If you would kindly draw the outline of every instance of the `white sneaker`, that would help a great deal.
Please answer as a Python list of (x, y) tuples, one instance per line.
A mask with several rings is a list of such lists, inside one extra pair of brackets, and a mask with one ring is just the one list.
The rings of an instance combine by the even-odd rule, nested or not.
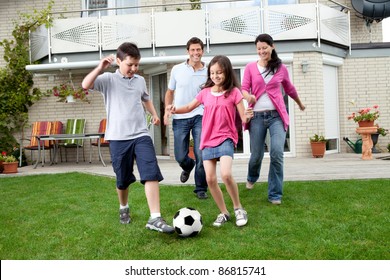
[(230, 220), (230, 216), (222, 213), (221, 213), (216, 217), (218, 218), (214, 221), (213, 226), (218, 227), (222, 226), (225, 223)]
[(254, 184), (256, 183), (247, 181), (246, 186), (246, 188), (250, 190), (254, 188)]
[(270, 200), (268, 201), (274, 205), (281, 205), (281, 200)]
[(243, 208), (239, 208), (234, 210), (236, 218), (236, 225), (240, 227), (246, 225), (248, 221), (247, 217), (247, 213)]

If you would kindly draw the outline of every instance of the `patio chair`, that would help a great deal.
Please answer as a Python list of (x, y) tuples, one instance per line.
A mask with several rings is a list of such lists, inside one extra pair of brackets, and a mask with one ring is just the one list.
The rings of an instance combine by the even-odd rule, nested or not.
[[(98, 146), (98, 142), (100, 141), (100, 147), (109, 147), (109, 141), (105, 140), (105, 138), (100, 138), (95, 141), (96, 142), (91, 142), (91, 146)], [(105, 133), (106, 127), (107, 119), (102, 119), (100, 122), (99, 126), (98, 133)], [(90, 163), (91, 161), (91, 152), (90, 154)]]
[[(20, 144), (20, 158), (22, 158), (23, 150), (30, 150), (31, 152), (31, 161), (33, 161), (33, 150), (38, 151), (38, 141), (36, 137), (34, 136), (41, 135), (49, 135), (51, 131), (51, 125), (52, 123), (48, 121), (37, 121), (32, 124), (32, 129), (31, 133), (30, 138), (24, 138), (20, 139), (21, 143)], [(40, 144), (40, 146), (42, 150), (42, 162), (45, 162), (45, 149), (51, 149), (50, 142), (51, 141), (46, 140), (42, 141), (41, 139)], [(23, 141), (29, 141), (29, 145), (25, 146), (22, 145)], [(22, 162), (20, 159), (19, 164), (20, 168), (22, 166)]]
[[(67, 139), (63, 141), (63, 142), (59, 144), (60, 148), (64, 148), (65, 150), (65, 159), (67, 163), (67, 149), (72, 148), (76, 148), (76, 163), (80, 162), (79, 161), (79, 148), (83, 148), (83, 158), (85, 162), (84, 146), (83, 145), (84, 140), (82, 139)], [(67, 122), (66, 127), (65, 134), (84, 134), (86, 121), (85, 119), (68, 119)]]
[[(63, 132), (63, 123), (60, 121), (52, 121), (51, 124), (50, 134), (62, 134)], [(55, 141), (54, 140), (50, 140), (50, 148), (52, 149), (56, 149), (58, 148), (58, 144), (60, 143), (55, 143)], [(56, 161), (56, 155), (57, 151), (55, 150), (53, 157), (53, 162)], [(62, 157), (60, 149), (60, 156), (62, 162)], [(55, 146), (56, 144), (57, 146)]]

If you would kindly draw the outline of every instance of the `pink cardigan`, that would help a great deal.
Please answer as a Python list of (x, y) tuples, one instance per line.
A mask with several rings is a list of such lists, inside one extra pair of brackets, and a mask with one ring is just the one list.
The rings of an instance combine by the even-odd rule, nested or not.
[[(284, 90), (287, 95), (294, 99), (299, 96), (294, 86), (290, 81), (288, 71), (285, 65), (282, 64), (267, 85), (264, 80), (258, 69), (256, 61), (248, 64), (245, 69), (242, 84), (242, 89), (249, 93), (254, 94), (257, 101), (263, 93), (267, 92), (271, 100), (279, 114), (284, 124), (285, 131), (289, 124), (289, 117), (285, 106), (282, 92), (280, 86), (282, 86)], [(255, 105), (250, 105), (251, 108)]]

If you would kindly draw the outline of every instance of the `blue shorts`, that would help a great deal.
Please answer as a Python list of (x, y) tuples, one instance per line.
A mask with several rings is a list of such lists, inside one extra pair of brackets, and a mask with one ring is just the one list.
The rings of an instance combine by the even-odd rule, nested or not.
[(110, 150), (113, 168), (116, 175), (116, 180), (117, 188), (123, 190), (128, 188), (130, 184), (136, 181), (136, 178), (134, 174), (134, 161), (136, 161), (141, 183), (143, 184), (147, 181), (162, 181), (163, 177), (159, 168), (152, 140), (149, 136), (144, 136), (135, 139), (119, 141), (115, 140), (110, 140)]
[(203, 160), (208, 160), (215, 159), (220, 160), (218, 159), (222, 156), (229, 156), (233, 158), (234, 158), (234, 145), (233, 141), (229, 138), (216, 147), (207, 147), (202, 150), (202, 156)]

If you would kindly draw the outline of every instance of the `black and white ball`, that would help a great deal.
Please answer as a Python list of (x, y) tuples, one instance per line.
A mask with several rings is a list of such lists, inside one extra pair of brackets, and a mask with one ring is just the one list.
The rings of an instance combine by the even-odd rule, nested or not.
[(182, 237), (192, 237), (198, 235), (201, 230), (203, 226), (202, 218), (200, 213), (196, 210), (192, 208), (188, 207), (184, 207), (177, 211), (173, 218), (173, 225), (178, 235)]

